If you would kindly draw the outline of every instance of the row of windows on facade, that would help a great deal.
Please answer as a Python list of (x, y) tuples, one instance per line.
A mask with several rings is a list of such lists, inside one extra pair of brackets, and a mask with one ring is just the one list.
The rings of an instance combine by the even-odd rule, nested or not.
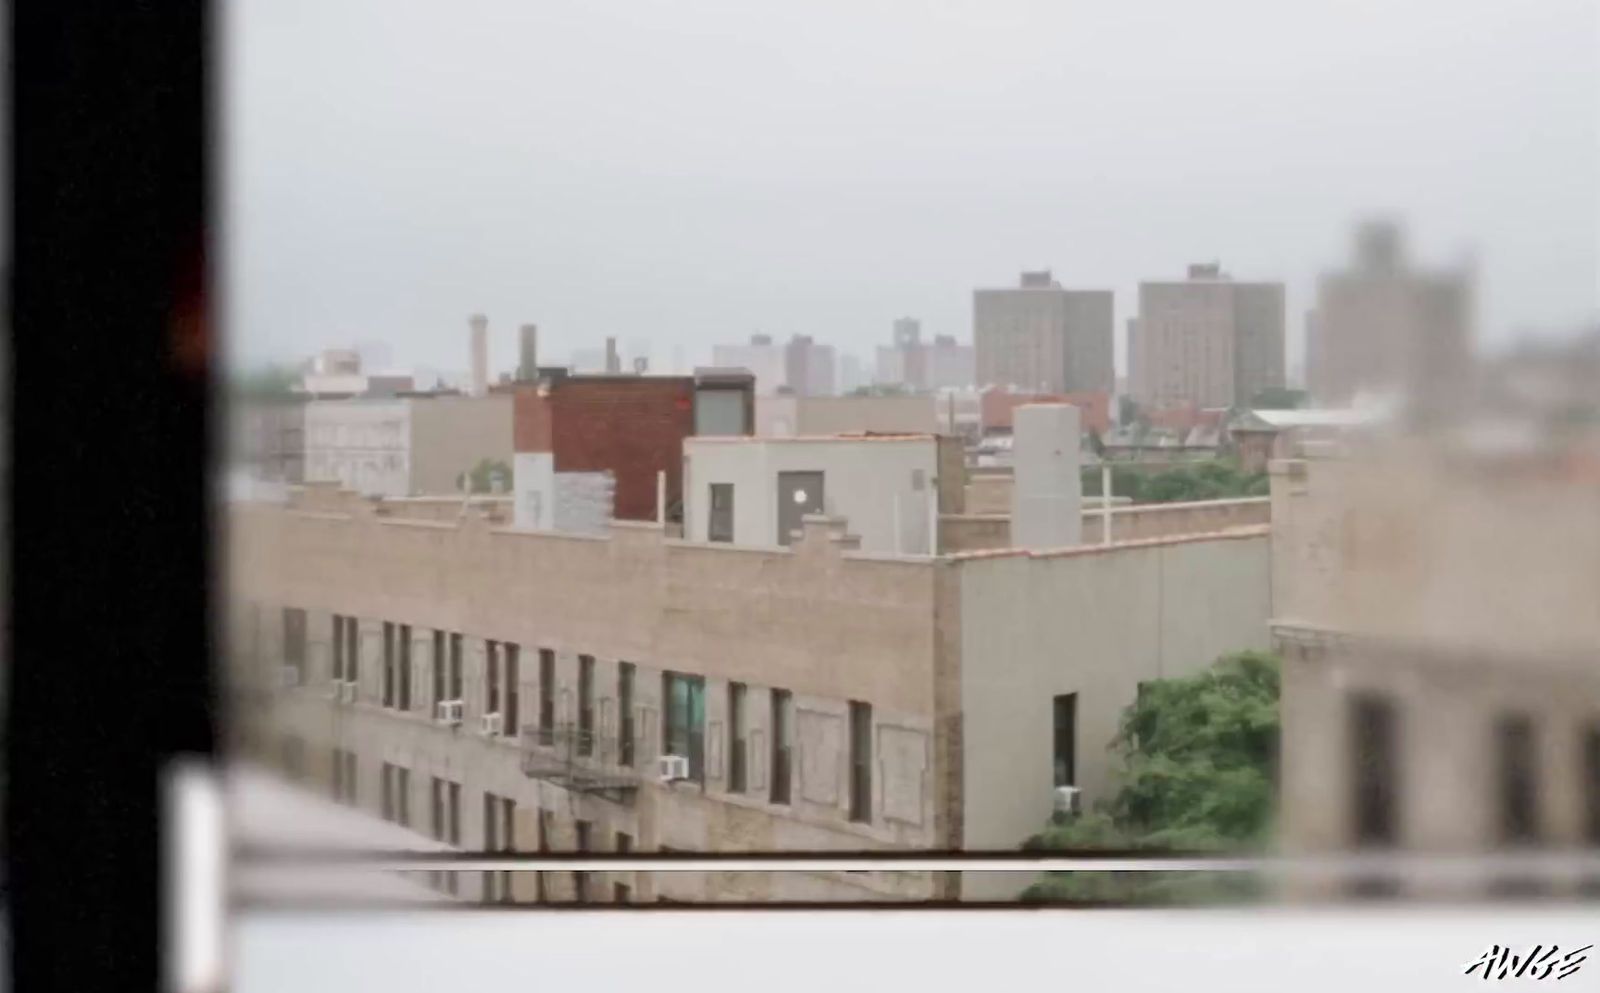
[[(1399, 806), (1403, 788), (1401, 780), (1400, 711), (1392, 700), (1376, 693), (1363, 693), (1351, 699), (1347, 720), (1350, 745), (1353, 841), (1362, 846), (1390, 846), (1400, 842)], [(1495, 766), (1492, 771), (1499, 840), (1507, 845), (1533, 845), (1543, 840), (1539, 800), (1542, 786), (1539, 761), (1538, 730), (1529, 714), (1508, 712), (1492, 724)], [(1600, 723), (1591, 723), (1581, 736), (1578, 766), (1584, 805), (1584, 834), (1589, 845), (1600, 845)]]
[[(568, 733), (558, 730), (555, 716), (556, 684), (554, 650), (538, 649), (538, 705), (534, 732), (540, 745), (554, 748), (570, 732), (572, 747), (579, 758), (595, 758), (598, 742), (605, 759), (631, 769), (637, 762), (634, 710), (636, 665), (618, 662), (616, 696), (619, 716), (613, 760), (611, 742), (597, 734), (595, 660), (592, 655), (579, 655), (576, 726)], [(662, 754), (687, 758), (690, 780), (705, 783), (705, 678), (673, 672), (662, 673)], [(485, 714), (500, 716), (499, 735), (516, 738), (520, 729), (520, 645), (485, 639)], [(849, 812), (851, 820), (868, 824), (872, 818), (871, 750), (872, 707), (867, 702), (849, 702)], [(769, 764), (768, 802), (789, 805), (793, 749), (793, 698), (789, 690), (773, 688), (769, 694), (771, 738)], [(381, 704), (401, 712), (413, 710), (411, 626), (383, 622)], [(732, 681), (727, 684), (727, 793), (749, 793), (748, 686)], [(433, 631), (433, 704), (461, 701), (463, 694), (463, 634), (455, 632)], [(360, 674), (359, 625), (355, 617), (332, 616), (332, 681), (355, 684)], [(306, 662), (306, 611), (299, 608), (284, 608), (284, 657), (303, 685)]]
[[(461, 784), (441, 777), (430, 777), (428, 837), (457, 848), (461, 846)], [(384, 761), (380, 768), (379, 814), (384, 820), (405, 828), (411, 828), (411, 772), (405, 767)], [(482, 797), (483, 809), (482, 852), (514, 852), (516, 801), (484, 790)], [(334, 747), (331, 754), (331, 794), (338, 803), (353, 807), (361, 807), (357, 754), (351, 751)], [(510, 870), (481, 871), (484, 900), (509, 903), (513, 898)], [(296, 736), (284, 738), (282, 761), (291, 778), (298, 780), (305, 776), (305, 744)], [(538, 810), (536, 850), (542, 854), (551, 851), (549, 840), (553, 833), (552, 812)], [(595, 830), (591, 820), (574, 820), (574, 851), (591, 852)], [(430, 883), (439, 891), (458, 895), (461, 872), (437, 871), (429, 873)], [(592, 897), (590, 873), (579, 871), (571, 872), (575, 900), (587, 903)], [(616, 830), (611, 851), (626, 853), (633, 851), (632, 835)], [(632, 898), (631, 887), (623, 883), (613, 883), (612, 902), (629, 902)], [(535, 873), (535, 901), (546, 901), (546, 873)]]

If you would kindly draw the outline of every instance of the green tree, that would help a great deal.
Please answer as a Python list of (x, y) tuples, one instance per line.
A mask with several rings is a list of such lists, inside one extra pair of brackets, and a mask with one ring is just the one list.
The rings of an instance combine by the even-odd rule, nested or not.
[[(1279, 732), (1279, 661), (1270, 653), (1248, 651), (1224, 656), (1197, 676), (1144, 683), (1135, 702), (1124, 710), (1113, 746), (1119, 755), (1118, 789), (1108, 804), (1075, 818), (1059, 818), (1022, 846), (1030, 850), (1109, 848), (1203, 851), (1259, 850), (1270, 841)], [(1157, 903), (1202, 902), (1246, 898), (1258, 892), (1255, 879), (1238, 873), (1056, 872), (1046, 874), (1024, 892), (1023, 900), (1039, 902), (1122, 900)]]
[(503, 492), (509, 491), (512, 481), (511, 469), (501, 460), (481, 459), (468, 473), (458, 474), (456, 482), (457, 488), (476, 494)]
[(236, 398), (253, 400), (285, 398), (292, 395), (301, 379), (301, 373), (290, 365), (267, 364), (238, 374), (229, 382), (229, 390)]
[(1259, 391), (1251, 398), (1250, 407), (1254, 409), (1298, 409), (1303, 407), (1308, 398), (1307, 391), (1283, 387), (1266, 387)]

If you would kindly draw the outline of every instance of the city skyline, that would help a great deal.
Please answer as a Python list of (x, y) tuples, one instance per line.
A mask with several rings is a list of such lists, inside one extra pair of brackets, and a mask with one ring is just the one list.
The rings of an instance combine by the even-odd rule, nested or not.
[[(1113, 290), (1119, 373), (1138, 283), (1201, 258), (1286, 285), (1289, 368), (1302, 363), (1302, 325), (1320, 272), (1344, 263), (1350, 227), (1365, 216), (1398, 214), (1424, 264), (1447, 267), (1476, 252), (1481, 340), (1496, 346), (1520, 326), (1561, 330), (1595, 317), (1594, 59), (1585, 5), (1561, 2), (1513, 11), (1491, 3), (1450, 4), (1451, 34), (1438, 36), (1436, 11), (1363, 4), (1293, 14), (1255, 1), (1194, 9), (1149, 3), (1123, 8), (952, 10), (931, 14), (910, 37), (884, 10), (813, 9), (775, 33), (763, 13), (731, 8), (620, 12), (485, 5), (471, 17), (367, 7), (245, 3), (233, 17), (227, 99), (230, 351), (239, 363), (313, 352), (325, 343), (382, 337), (419, 364), (456, 366), (463, 316), (481, 310), (502, 333), (494, 351), (510, 351), (517, 323), (538, 322), (549, 355), (635, 335), (704, 356), (716, 342), (799, 333), (864, 356), (897, 315), (917, 314), (926, 333), (971, 341), (970, 292), (1048, 267), (1067, 285)], [(1144, 57), (1144, 27), (1153, 17), (1186, 42)], [(418, 73), (406, 54), (426, 44), (429, 70)], [(382, 21), (386, 45), (364, 43), (371, 24)], [(1081, 58), (1057, 56), (1076, 37)], [(1239, 45), (1264, 33), (1278, 46)]]

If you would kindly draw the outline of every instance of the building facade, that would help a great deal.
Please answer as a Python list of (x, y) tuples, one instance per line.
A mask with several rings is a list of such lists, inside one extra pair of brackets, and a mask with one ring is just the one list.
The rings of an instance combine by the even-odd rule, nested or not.
[(526, 526), (550, 529), (555, 526), (556, 488), (563, 474), (611, 474), (610, 502), (598, 520), (657, 520), (663, 515), (674, 518), (680, 505), (684, 439), (697, 435), (746, 435), (754, 429), (753, 379), (744, 370), (704, 370), (693, 376), (592, 375), (552, 376), (535, 383), (521, 383), (505, 388), (513, 408), (516, 488), (519, 518)]
[(1363, 393), (1403, 393), (1418, 410), (1447, 411), (1459, 402), (1462, 385), (1472, 368), (1472, 278), (1468, 270), (1425, 272), (1407, 264), (1399, 228), (1388, 223), (1368, 223), (1357, 229), (1354, 264), (1346, 270), (1325, 274), (1319, 282), (1317, 307), (1307, 320), (1307, 384), (1314, 401), (1321, 406), (1347, 406)]
[(977, 385), (1009, 387), (1052, 394), (1071, 392), (1112, 392), (1114, 388), (1113, 330), (1113, 293), (1108, 290), (1067, 290), (1046, 271), (1023, 273), (1017, 287), (974, 291), (974, 339)]
[[(1537, 453), (1487, 456), (1430, 444), (1399, 442), (1342, 456), (1315, 456), (1273, 462), (1273, 642), (1283, 656), (1281, 837), (1287, 850), (1300, 853), (1376, 850), (1463, 854), (1600, 845), (1600, 614), (1600, 481), (1599, 462)], [(1478, 878), (1457, 883), (1452, 895), (1481, 894), (1518, 881)], [(1402, 879), (1383, 884), (1423, 892)]]
[(1129, 357), (1131, 395), (1138, 403), (1159, 408), (1175, 406), (1224, 407), (1247, 405), (1261, 389), (1284, 386), (1284, 289), (1282, 283), (1233, 281), (1214, 264), (1190, 265), (1186, 281), (1142, 282), (1139, 288), (1139, 315), (1130, 326)]
[(874, 382), (880, 385), (897, 386), (916, 391), (932, 391), (970, 388), (976, 379), (975, 358), (972, 346), (958, 344), (952, 335), (937, 335), (931, 343), (922, 341), (920, 322), (913, 318), (898, 318), (894, 323), (892, 344), (878, 347)]
[(688, 540), (770, 548), (791, 545), (806, 515), (817, 514), (844, 519), (857, 546), (866, 552), (891, 555), (931, 555), (936, 547), (938, 514), (959, 512), (963, 494), (962, 449), (957, 439), (925, 435), (906, 435), (770, 438), (690, 438), (684, 445), (685, 500), (684, 535)]
[[(940, 557), (875, 556), (858, 548), (849, 521), (811, 514), (789, 548), (675, 540), (656, 524), (617, 522), (600, 538), (510, 530), (477, 513), (425, 519), (327, 487), (304, 488), (289, 506), (236, 505), (228, 517), (233, 685), (273, 688), (236, 725), (244, 747), (357, 806), (456, 847), (481, 850), (642, 851), (1012, 850), (1046, 823), (1059, 787), (1080, 785), (1087, 803), (1111, 789), (1107, 731), (1142, 679), (1197, 670), (1221, 652), (1260, 645), (1266, 637), (1268, 544), (1264, 529), (1040, 553), (1018, 550)], [(528, 901), (922, 900), (1015, 895), (1027, 882), (1013, 875), (898, 872), (618, 873), (464, 873), (440, 884), (469, 899)]]
[(445, 394), (310, 401), (305, 407), (305, 480), (319, 482), (333, 482), (367, 495), (396, 497), (458, 492), (459, 478), (485, 459), (510, 464), (512, 452), (512, 404), (508, 396), (467, 397)]
[(785, 390), (801, 396), (828, 396), (837, 393), (837, 364), (834, 347), (817, 343), (811, 336), (794, 335), (788, 343), (776, 344), (769, 334), (752, 335), (747, 344), (713, 346), (714, 366), (721, 368), (742, 368), (754, 374), (757, 395), (771, 395)]
[(252, 478), (263, 481), (297, 484), (305, 480), (305, 411), (308, 398), (303, 395), (291, 395), (279, 398), (235, 400), (230, 406), (229, 418), (233, 433), (228, 456), (230, 462), (242, 466)]

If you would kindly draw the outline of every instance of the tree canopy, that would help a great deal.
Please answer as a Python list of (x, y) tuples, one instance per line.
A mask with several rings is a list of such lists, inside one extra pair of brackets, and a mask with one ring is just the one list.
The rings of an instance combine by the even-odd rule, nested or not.
[(230, 392), (236, 397), (243, 399), (276, 399), (290, 396), (301, 379), (301, 373), (291, 366), (272, 364), (258, 367), (233, 376), (228, 384)]
[[(1249, 651), (1223, 656), (1200, 675), (1143, 683), (1136, 701), (1124, 710), (1112, 747), (1119, 753), (1118, 790), (1108, 804), (1074, 818), (1057, 818), (1024, 845), (1024, 849), (1137, 848), (1189, 851), (1261, 848), (1270, 840), (1279, 731), (1279, 662), (1271, 653)], [(1129, 900), (1155, 902), (1209, 901), (1247, 896), (1255, 891), (1255, 880), (1235, 873), (1061, 872), (1046, 874), (1022, 895), (1028, 901)]]
[(1251, 398), (1250, 406), (1255, 409), (1300, 409), (1306, 402), (1309, 394), (1304, 390), (1282, 387), (1266, 387), (1259, 391)]
[[(1232, 459), (1213, 459), (1190, 463), (1179, 463), (1156, 472), (1144, 472), (1129, 466), (1112, 466), (1112, 491), (1114, 496), (1127, 496), (1136, 503), (1180, 502), (1263, 496), (1268, 495), (1270, 484), (1266, 473), (1244, 473)], [(1088, 467), (1082, 473), (1083, 494), (1087, 496), (1100, 496), (1100, 467)]]
[(502, 460), (481, 459), (470, 471), (457, 476), (457, 486), (472, 494), (501, 493), (509, 491), (512, 483), (512, 471)]

